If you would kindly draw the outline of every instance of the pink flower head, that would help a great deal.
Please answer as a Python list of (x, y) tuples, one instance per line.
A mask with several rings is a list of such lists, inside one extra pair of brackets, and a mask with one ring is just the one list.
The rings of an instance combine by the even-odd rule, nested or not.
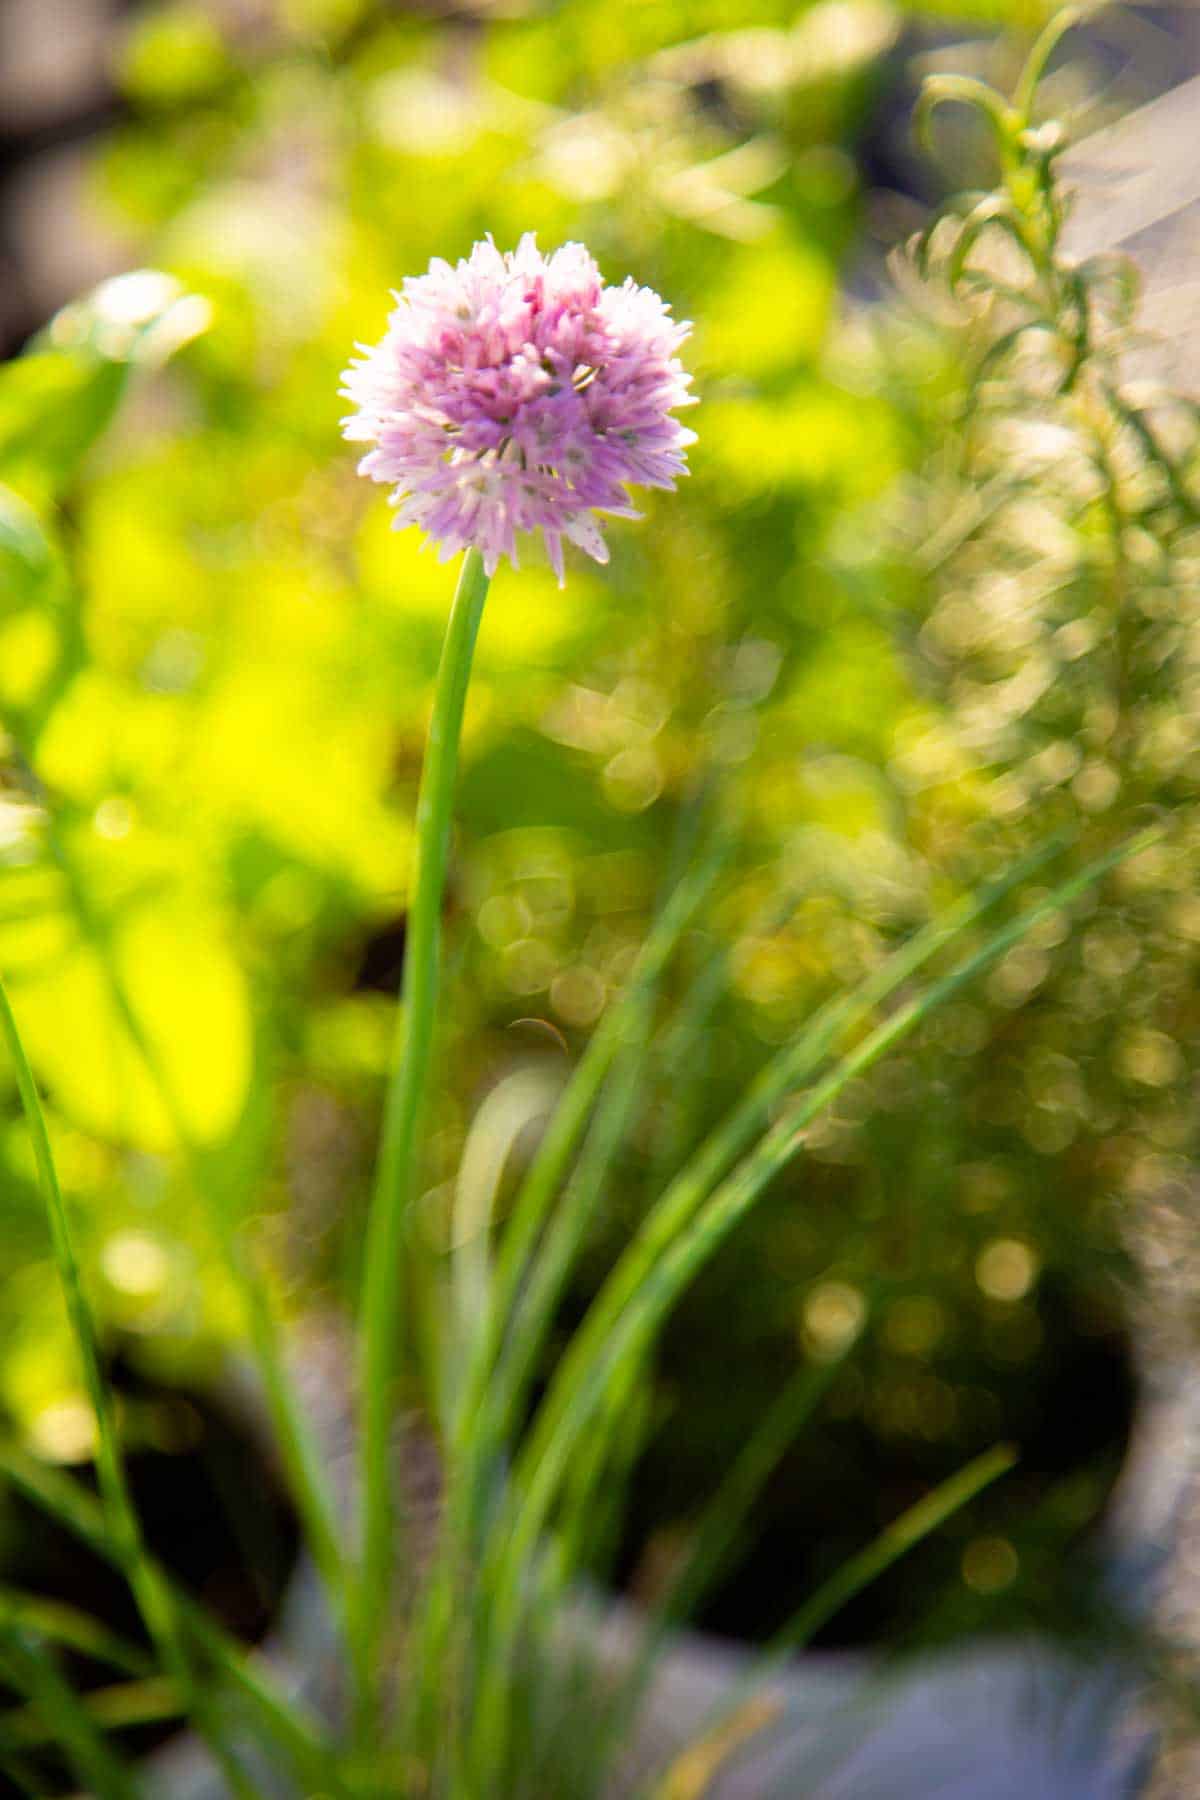
[(675, 354), (691, 327), (674, 321), (659, 295), (630, 281), (608, 288), (584, 246), (570, 242), (546, 258), (526, 233), (515, 252), (501, 254), (489, 237), (454, 267), (436, 258), (425, 276), (406, 279), (383, 340), (349, 367), (342, 392), (355, 408), (342, 425), (347, 440), (371, 444), (359, 471), (393, 487), (397, 527), (418, 523), (438, 545), (443, 560), (470, 546), (478, 548), (489, 576), (504, 555), (517, 564), (516, 533), (540, 530), (561, 585), (564, 535), (602, 564), (609, 556), (594, 513), (636, 517), (625, 484), (673, 488), (694, 437), (671, 413), (690, 402), (689, 378)]

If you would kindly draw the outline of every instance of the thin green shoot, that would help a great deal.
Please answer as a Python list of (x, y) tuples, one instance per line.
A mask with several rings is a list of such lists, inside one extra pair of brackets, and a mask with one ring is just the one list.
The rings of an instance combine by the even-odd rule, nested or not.
[[(183, 1712), (182, 1695), (169, 1679), (159, 1676), (97, 1688), (80, 1697), (77, 1702), (91, 1724), (107, 1732), (180, 1719)], [(0, 1715), (0, 1746), (8, 1749), (25, 1750), (58, 1743), (59, 1727), (55, 1718), (48, 1719), (35, 1703)]]
[[(7, 1630), (0, 1633), (0, 1673), (7, 1683), (26, 1696), (32, 1714), (39, 1724), (41, 1740), (56, 1743), (88, 1793), (105, 1800), (138, 1800), (138, 1787), (104, 1740), (101, 1730), (58, 1670), (49, 1652), (19, 1631)], [(0, 1740), (6, 1751), (19, 1751), (28, 1744), (19, 1737), (14, 1741)]]
[[(639, 1028), (644, 997), (653, 989), (692, 918), (713, 884), (728, 852), (727, 845), (718, 841), (677, 886), (649, 934), (624, 993), (606, 1012), (569, 1082), (516, 1199), (493, 1274), (487, 1320), (461, 1401), (456, 1452), (461, 1455), (478, 1442), (479, 1413), (504, 1333), (511, 1325), (515, 1307), (537, 1240), (576, 1151), (612, 1064)], [(507, 1404), (497, 1416), (504, 1417), (510, 1409)]]
[[(110, 1390), (103, 1374), (97, 1335), (83, 1287), (65, 1203), (60, 1188), (40, 1098), (4, 985), (0, 982), (0, 1031), (7, 1045), (32, 1146), (56, 1264), (96, 1431), (98, 1476), (106, 1522), (120, 1566), (130, 1586), (145, 1625), (165, 1668), (188, 1698), (188, 1708), (203, 1731), (208, 1710), (195, 1679), (171, 1595), (148, 1554), (130, 1492)], [(204, 1733), (222, 1760), (234, 1791), (252, 1792), (223, 1751), (219, 1733), (212, 1727)]]
[[(605, 1739), (597, 1754), (598, 1762), (617, 1752), (627, 1739), (673, 1628), (693, 1619), (717, 1580), (727, 1575), (739, 1557), (745, 1523), (769, 1478), (821, 1402), (828, 1388), (862, 1337), (866, 1322), (850, 1340), (824, 1363), (801, 1365), (768, 1409), (703, 1512), (692, 1539), (660, 1599), (648, 1611), (636, 1650), (607, 1707), (600, 1727)], [(625, 1393), (623, 1382), (615, 1391)]]
[(0, 1630), (18, 1630), (73, 1651), (131, 1676), (140, 1678), (153, 1674), (154, 1664), (145, 1651), (105, 1625), (90, 1614), (68, 1604), (5, 1586), (0, 1586)]
[[(243, 1650), (203, 1608), (180, 1588), (172, 1587), (167, 1572), (147, 1558), (170, 1591), (177, 1614), (200, 1659), (211, 1668), (219, 1683), (241, 1702), (256, 1721), (262, 1734), (285, 1752), (302, 1785), (338, 1796), (344, 1791), (337, 1777), (337, 1757), (299, 1703), (281, 1694), (265, 1668)], [(101, 1557), (119, 1568), (119, 1552), (109, 1533), (103, 1507), (77, 1481), (36, 1460), (17, 1447), (0, 1441), (0, 1473), (32, 1504), (41, 1509)]]
[(115, 1009), (156, 1090), (175, 1137), (191, 1187), (210, 1201), (203, 1211), (214, 1232), (216, 1245), (238, 1296), (291, 1491), (304, 1524), (306, 1540), (334, 1607), (344, 1614), (348, 1603), (346, 1568), (336, 1527), (333, 1499), (313, 1437), (283, 1359), (277, 1324), (260, 1273), (254, 1268), (218, 1185), (207, 1181), (204, 1158), (194, 1138), (163, 1060), (134, 1007), (115, 955), (110, 932), (96, 912), (59, 832), (51, 825), (50, 846), (66, 881), (71, 903), (84, 937), (100, 963)]
[(503, 1695), (498, 1672), (513, 1655), (532, 1560), (575, 1449), (584, 1433), (594, 1430), (607, 1387), (628, 1360), (642, 1362), (654, 1342), (659, 1325), (683, 1289), (773, 1179), (803, 1147), (807, 1126), (855, 1077), (863, 1073), (1043, 919), (1063, 908), (1120, 862), (1162, 835), (1153, 829), (1097, 859), (996, 933), (958, 966), (879, 1024), (776, 1124), (713, 1193), (698, 1181), (691, 1192), (669, 1193), (652, 1212), (610, 1276), (564, 1356), (519, 1459), (507, 1513), (497, 1524), (482, 1578), (493, 1603), (487, 1645), (480, 1651), (485, 1673), (474, 1716), (478, 1772), (503, 1753)]
[[(708, 1742), (721, 1742), (728, 1724), (776, 1674), (789, 1655), (805, 1645), (838, 1612), (883, 1573), (973, 1500), (980, 1492), (1014, 1468), (1019, 1458), (1012, 1446), (998, 1444), (928, 1492), (829, 1577), (776, 1634), (714, 1709), (709, 1724), (683, 1755), (688, 1758)], [(656, 1800), (663, 1800), (672, 1791), (670, 1770), (655, 1789)]]

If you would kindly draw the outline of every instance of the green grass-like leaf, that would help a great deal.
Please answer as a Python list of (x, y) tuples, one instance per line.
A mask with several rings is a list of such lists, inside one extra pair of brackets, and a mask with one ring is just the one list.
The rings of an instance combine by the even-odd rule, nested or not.
[[(807, 1127), (855, 1077), (865, 1072), (1044, 919), (1069, 904), (1115, 866), (1162, 834), (1147, 832), (1090, 863), (1016, 918), (992, 933), (981, 947), (870, 1031), (792, 1106), (723, 1179), (710, 1177), (725, 1166), (726, 1153), (702, 1158), (652, 1211), (605, 1284), (563, 1358), (518, 1461), (509, 1500), (496, 1522), (482, 1575), (488, 1612), (478, 1653), (482, 1684), (473, 1713), (476, 1771), (502, 1766), (506, 1737), (503, 1671), (515, 1653), (524, 1603), (539, 1539), (558, 1501), (571, 1460), (584, 1436), (602, 1426), (605, 1397), (613, 1380), (629, 1381), (632, 1366), (643, 1366), (662, 1323), (684, 1289), (770, 1183), (802, 1149)], [(965, 932), (974, 915), (968, 906), (941, 940), (946, 943)], [(830, 1025), (825, 1050), (837, 1040), (837, 1028)], [(862, 999), (861, 992), (845, 1004), (850, 1013)]]

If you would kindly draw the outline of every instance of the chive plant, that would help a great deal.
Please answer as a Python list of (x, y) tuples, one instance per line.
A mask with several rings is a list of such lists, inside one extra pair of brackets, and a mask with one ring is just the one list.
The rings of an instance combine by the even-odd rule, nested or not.
[[(174, 1582), (146, 1545), (129, 1497), (121, 1440), (36, 1086), (6, 997), (0, 1011), (99, 1437), (100, 1495), (0, 1444), (0, 1474), (119, 1569), (138, 1600), (152, 1646), (150, 1656), (29, 1595), (0, 1594), (0, 1671), (26, 1707), (0, 1721), (0, 1764), (27, 1791), (30, 1724), (53, 1730), (81, 1787), (122, 1800), (140, 1786), (106, 1741), (104, 1722), (179, 1714), (210, 1743), (229, 1793), (254, 1797), (283, 1771), (293, 1793), (347, 1800), (584, 1796), (610, 1789), (673, 1626), (704, 1597), (780, 1453), (817, 1404), (825, 1374), (802, 1373), (729, 1472), (672, 1587), (623, 1665), (600, 1664), (577, 1625), (584, 1555), (646, 1429), (646, 1375), (660, 1332), (680, 1297), (781, 1172), (804, 1156), (807, 1132), (842, 1093), (1020, 944), (1127, 868), (1158, 855), (1157, 827), (1090, 834), (1072, 819), (900, 946), (861, 983), (803, 1020), (725, 1117), (671, 1167), (543, 1387), (544, 1350), (631, 1117), (662, 1013), (676, 1053), (705, 1028), (705, 1005), (666, 1009), (663, 981), (689, 931), (713, 901), (738, 842), (717, 795), (624, 988), (598, 1023), (500, 1220), (493, 1220), (496, 1180), (462, 1199), (474, 1229), (455, 1259), (433, 1366), (417, 1369), (442, 1468), (437, 1540), (418, 1575), (396, 1474), (401, 1393), (419, 1265), (410, 1229), (436, 1059), (442, 914), (460, 736), (488, 584), (525, 532), (540, 532), (561, 579), (564, 542), (606, 560), (597, 514), (630, 516), (629, 486), (674, 486), (691, 436), (674, 416), (691, 398), (679, 354), (687, 333), (655, 294), (630, 282), (610, 288), (579, 244), (544, 257), (530, 237), (506, 255), (486, 241), (456, 267), (440, 262), (403, 288), (385, 338), (347, 373), (348, 438), (368, 444), (362, 470), (393, 489), (399, 525), (416, 524), (461, 565), (437, 681), (420, 793), (403, 996), (369, 1219), (358, 1335), (359, 1514), (337, 1514), (260, 1295), (250, 1308), (250, 1331), (312, 1553), (326, 1584), (353, 1691), (345, 1719), (317, 1719)], [(1016, 315), (978, 367), (974, 395), (1032, 339), (1053, 346), (1058, 396), (1081, 405), (1114, 458), (1135, 444), (1155, 475), (1135, 524), (1158, 553), (1190, 505), (1185, 470), (1167, 454), (1155, 422), (1096, 371), (1096, 308), (1125, 302), (1120, 278), (1066, 271), (1057, 259), (1056, 135), (1031, 121), (1037, 81), (1054, 38), (1041, 40), (1012, 103), (964, 81), (931, 85), (926, 106), (963, 99), (981, 109), (1001, 146), (1002, 188), (926, 235), (913, 266), (957, 295), (1002, 282), (974, 256), (988, 237), (1010, 240), (1031, 273), (1005, 300)], [(732, 1707), (866, 1583), (1013, 1463), (1002, 1444), (923, 1497), (806, 1600), (728, 1703)], [(77, 1696), (62, 1678), (55, 1652), (81, 1637), (122, 1676), (123, 1702)], [(1131, 521), (1123, 498), (1112, 551), (1118, 562)], [(1116, 654), (1125, 666), (1139, 653), (1118, 622)]]

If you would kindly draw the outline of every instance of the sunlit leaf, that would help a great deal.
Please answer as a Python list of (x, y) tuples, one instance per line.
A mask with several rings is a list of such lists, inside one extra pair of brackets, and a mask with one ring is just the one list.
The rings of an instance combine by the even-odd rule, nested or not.
[[(251, 1062), (251, 1021), (244, 976), (211, 921), (182, 905), (157, 904), (133, 910), (114, 921), (108, 945), (78, 936), (72, 948), (13, 980), (14, 998), (32, 1062), (55, 1102), (71, 1117), (102, 1137), (152, 1148), (169, 1148), (177, 1136), (170, 1109), (175, 1106), (191, 1137), (202, 1140), (218, 1139), (233, 1127), (245, 1097)], [(118, 979), (155, 1057), (169, 1100), (132, 1041), (113, 980)]]

